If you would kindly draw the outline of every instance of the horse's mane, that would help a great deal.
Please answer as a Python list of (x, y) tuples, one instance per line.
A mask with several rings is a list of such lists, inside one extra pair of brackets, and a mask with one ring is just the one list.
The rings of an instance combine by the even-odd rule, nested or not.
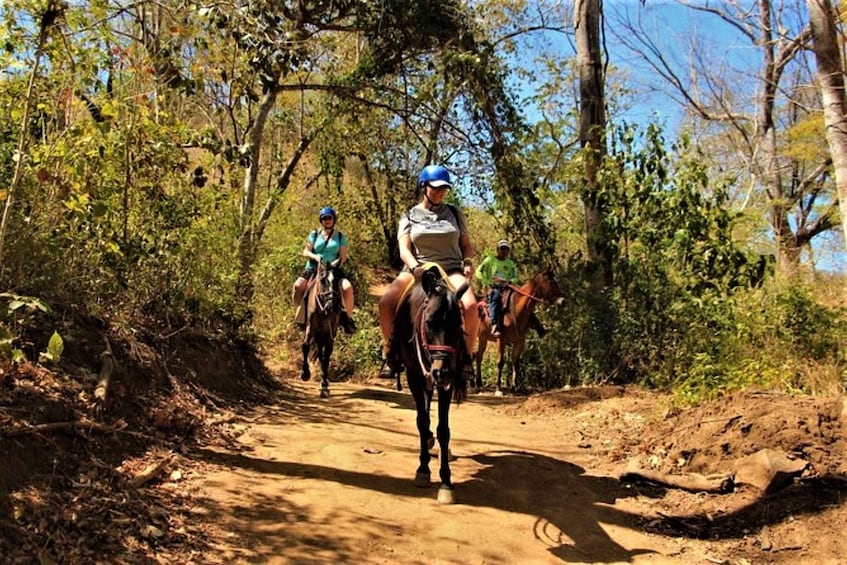
[[(320, 279), (326, 279), (333, 267), (326, 267), (322, 266), (316, 276), (321, 278), (314, 281), (314, 285), (309, 290), (310, 295), (308, 301), (310, 310), (309, 317), (309, 338), (314, 344), (319, 339), (334, 339), (338, 324), (338, 319), (341, 307), (340, 286), (340, 281), (337, 276), (332, 279), (330, 288), (318, 288), (327, 281)], [(327, 300), (331, 300), (331, 306), (325, 311), (317, 306), (318, 300)], [(310, 358), (313, 362), (319, 357), (319, 348), (312, 348), (310, 352)]]
[(439, 289), (428, 295), (421, 284), (416, 284), (409, 294), (406, 307), (400, 309), (395, 323), (396, 327), (395, 333), (401, 337), (400, 349), (406, 349), (407, 363), (407, 375), (416, 358), (413, 350), (415, 337), (421, 325), (421, 318), (424, 314), (424, 307), (436, 305), (434, 322), (447, 331), (453, 330), (455, 343), (447, 344), (454, 346), (456, 352), (452, 360), (453, 382), (453, 399), (457, 404), (465, 400), (467, 393), (467, 384), (462, 374), (462, 356), (465, 350), (464, 335), (462, 331), (462, 316), (458, 298), (447, 286), (445, 281), (436, 283)]

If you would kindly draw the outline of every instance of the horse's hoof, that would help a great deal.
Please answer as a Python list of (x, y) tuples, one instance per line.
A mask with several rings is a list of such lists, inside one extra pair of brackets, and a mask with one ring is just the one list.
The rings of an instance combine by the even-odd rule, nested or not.
[(414, 481), (414, 486), (421, 488), (426, 488), (431, 486), (431, 473), (425, 473), (417, 472)]
[(310, 374), (306, 373), (302, 373), (301, 376), (301, 380), (304, 381), (309, 381), (310, 379)]
[(325, 399), (330, 397), (330, 394), (329, 389), (321, 388), (319, 394), (320, 398)]
[(505, 395), (501, 389), (497, 389), (494, 394), (497, 397), (501, 397)]
[(438, 490), (437, 499), (438, 504), (453, 504), (455, 501), (455, 492), (453, 488), (442, 485)]

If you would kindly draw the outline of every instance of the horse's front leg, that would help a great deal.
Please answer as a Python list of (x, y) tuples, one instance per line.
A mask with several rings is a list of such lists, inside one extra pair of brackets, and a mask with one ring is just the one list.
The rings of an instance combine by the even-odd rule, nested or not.
[(514, 391), (517, 386), (518, 379), (520, 372), (521, 365), (520, 358), (525, 346), (525, 340), (519, 340), (513, 344), (512, 355), (511, 380), (510, 388)]
[(497, 369), (497, 378), (495, 394), (497, 396), (502, 396), (503, 394), (501, 387), (505, 353), (504, 351), (505, 347), (503, 340), (498, 344)]
[(327, 344), (321, 346), (320, 360), (322, 375), (320, 393), (320, 398), (327, 398), (330, 396), (329, 389), (329, 382), (328, 378), (330, 361), (333, 350), (333, 345), (331, 341)]
[(309, 354), (310, 346), (310, 336), (307, 334), (301, 346), (302, 354), (302, 359), (301, 378), (304, 382), (310, 380), (311, 375), (308, 358)]
[(429, 406), (431, 402), (432, 392), (426, 391), (423, 382), (413, 385), (410, 381), (409, 386), (412, 393), (416, 408), (416, 423), (419, 436), (420, 445), (419, 466), (416, 472), (414, 483), (416, 487), (429, 487), (431, 483), (431, 476), (429, 468), (429, 464), (431, 456), (429, 452), (431, 433), (429, 429), (430, 422)]
[(450, 467), (449, 468), (450, 454), (449, 444), (451, 437), (449, 422), (449, 412), (452, 399), (452, 386), (449, 390), (439, 389), (438, 396), (438, 416), (437, 437), (439, 444), (440, 467), (439, 472), (441, 482), (441, 486), (438, 491), (437, 500), (440, 504), (450, 504), (454, 503), (455, 499)]

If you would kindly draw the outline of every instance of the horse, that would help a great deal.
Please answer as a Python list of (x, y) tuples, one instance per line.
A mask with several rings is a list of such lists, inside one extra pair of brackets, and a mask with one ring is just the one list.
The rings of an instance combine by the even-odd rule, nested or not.
[(417, 487), (430, 487), (430, 449), (435, 445), (430, 426), (430, 409), (434, 392), (437, 389), (438, 422), (436, 435), (439, 444), (440, 474), (441, 484), (436, 498), (441, 505), (454, 503), (454, 487), (449, 466), (450, 450), (449, 410), (453, 399), (457, 404), (466, 398), (467, 385), (462, 373), (462, 362), (465, 352), (462, 316), (459, 300), (469, 285), (464, 285), (454, 292), (442, 269), (434, 264), (426, 264), (420, 284), (415, 286), (400, 307), (396, 314), (391, 355), (402, 361), (406, 369), (407, 383), (415, 403), (417, 428), (420, 440), (420, 454), (414, 482)]
[(319, 263), (315, 277), (306, 294), (307, 322), (304, 339), (301, 345), (302, 353), (302, 365), (301, 380), (308, 381), (311, 377), (309, 362), (311, 349), (311, 361), (320, 361), (321, 373), (320, 398), (329, 398), (329, 382), (328, 378), (330, 358), (333, 352), (335, 336), (337, 335), (342, 304), (340, 286), (340, 279), (336, 275), (335, 269), (336, 265)]
[(478, 337), (478, 348), (475, 358), (476, 389), (482, 390), (481, 364), (489, 341), (498, 341), (498, 353), (497, 360), (498, 374), (495, 395), (502, 396), (501, 382), (506, 347), (511, 346), (512, 369), (509, 387), (513, 391), (517, 383), (520, 366), (520, 357), (525, 348), (526, 336), (531, 324), (535, 321), (534, 310), (536, 304), (562, 298), (562, 292), (557, 282), (552, 268), (548, 267), (535, 275), (529, 282), (519, 287), (508, 285), (506, 293), (508, 305), (504, 310), (503, 321), (500, 338), (491, 335), (491, 321), (488, 316), (487, 309), (481, 306), (479, 310), (481, 321)]

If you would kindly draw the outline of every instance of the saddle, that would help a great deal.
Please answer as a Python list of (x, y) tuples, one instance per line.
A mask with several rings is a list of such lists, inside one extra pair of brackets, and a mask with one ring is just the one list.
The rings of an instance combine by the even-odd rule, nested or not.
[[(442, 267), (438, 264), (433, 262), (426, 262), (420, 266), (426, 271), (432, 268), (436, 268), (441, 278), (453, 293), (457, 293), (457, 290)], [(407, 299), (411, 291), (417, 283), (416, 279), (412, 278), (401, 293), (394, 311), (395, 317)]]

